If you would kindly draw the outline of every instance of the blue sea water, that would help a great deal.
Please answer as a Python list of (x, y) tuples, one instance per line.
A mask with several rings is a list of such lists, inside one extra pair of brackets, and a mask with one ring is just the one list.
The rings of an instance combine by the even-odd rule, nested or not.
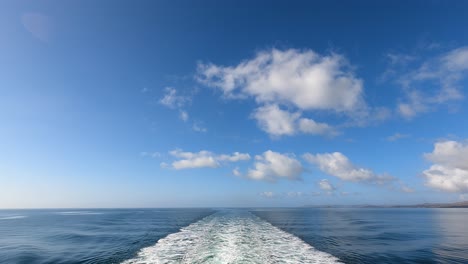
[(290, 208), (258, 209), (102, 209), (72, 210), (0, 210), (0, 263), (121, 263), (125, 264), (174, 263), (468, 263), (468, 209), (385, 209), (331, 208), (327, 209), (309, 208)]

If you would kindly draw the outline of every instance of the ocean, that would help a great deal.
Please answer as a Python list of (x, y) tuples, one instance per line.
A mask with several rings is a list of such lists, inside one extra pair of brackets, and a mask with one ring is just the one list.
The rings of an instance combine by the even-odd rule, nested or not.
[(129, 264), (172, 263), (458, 263), (468, 263), (468, 209), (378, 208), (271, 208), (218, 209), (106, 209), (0, 210), (0, 263), (116, 263)]

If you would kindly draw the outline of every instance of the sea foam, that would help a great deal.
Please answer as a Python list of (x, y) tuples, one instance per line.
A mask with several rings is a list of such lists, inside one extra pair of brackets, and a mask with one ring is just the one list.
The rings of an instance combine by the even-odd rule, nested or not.
[(136, 257), (123, 262), (123, 264), (176, 263), (256, 263), (260, 264), (273, 263), (341, 263), (339, 259), (327, 253), (317, 250), (297, 237), (278, 228), (250, 213), (232, 210), (218, 212), (161, 239), (155, 245), (140, 250)]
[(26, 216), (20, 215), (16, 215), (14, 216), (10, 216), (0, 217), (0, 220), (6, 220), (21, 219), (28, 217)]

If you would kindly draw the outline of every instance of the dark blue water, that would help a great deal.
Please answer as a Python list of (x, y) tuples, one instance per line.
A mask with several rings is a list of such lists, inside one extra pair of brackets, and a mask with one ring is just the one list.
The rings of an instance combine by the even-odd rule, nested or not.
[(348, 208), (320, 209), (314, 208), (302, 209), (276, 209), (254, 210), (255, 214), (282, 229), (299, 237), (317, 249), (330, 253), (346, 263), (468, 263), (468, 209), (426, 209), (422, 208), (388, 209), (352, 209)]
[[(170, 253), (174, 259), (164, 263), (189, 263), (200, 254), (207, 255), (201, 263), (237, 263), (233, 259), (243, 259), (242, 263), (286, 263), (277, 260), (286, 259), (324, 259), (323, 263), (337, 262), (331, 255), (346, 263), (468, 263), (468, 209), (326, 209), (296, 208), (292, 209), (245, 209), (246, 213), (229, 213), (208, 209), (122, 209), (64, 210), (0, 210), (0, 263), (122, 263), (160, 263)], [(248, 257), (235, 256), (236, 254), (252, 254)], [(256, 244), (255, 248), (244, 245), (248, 243)], [(253, 252), (261, 254), (261, 258), (254, 257)], [(186, 251), (189, 257), (183, 257)], [(244, 261), (252, 258), (252, 262)]]
[(41, 263), (118, 263), (135, 255), (139, 249), (156, 243), (159, 239), (212, 213), (212, 210), (202, 209), (123, 209), (115, 210), (107, 209), (79, 210), (72, 209), (68, 210), (0, 210), (0, 263), (22, 263), (26, 264)]

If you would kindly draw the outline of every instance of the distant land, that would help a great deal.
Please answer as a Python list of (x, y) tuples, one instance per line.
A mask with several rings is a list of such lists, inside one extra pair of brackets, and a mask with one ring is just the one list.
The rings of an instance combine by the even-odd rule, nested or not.
[(319, 206), (315, 205), (307, 205), (304, 207), (319, 208), (373, 208), (468, 208), (468, 201), (461, 201), (463, 202), (447, 203), (426, 203), (422, 204), (406, 205), (323, 205)]

